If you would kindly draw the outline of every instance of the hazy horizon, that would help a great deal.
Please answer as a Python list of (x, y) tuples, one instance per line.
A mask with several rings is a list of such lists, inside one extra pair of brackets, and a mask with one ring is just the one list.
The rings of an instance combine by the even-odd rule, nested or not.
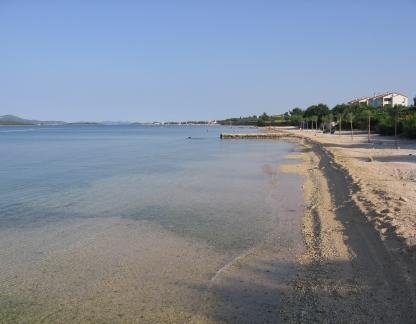
[(155, 1), (151, 3), (119, 2), (111, 1), (86, 3), (78, 0), (62, 3), (50, 1), (32, 2), (27, 1), (15, 2), (6, 0), (0, 3), (0, 40), (3, 46), (0, 56), (0, 85), (2, 92), (0, 99), (0, 115), (12, 114), (24, 118), (41, 120), (84, 121), (161, 121), (210, 120), (266, 113), (279, 114), (295, 107), (305, 108), (310, 105), (322, 102), (331, 106), (358, 97), (386, 91), (400, 91), (411, 99), (416, 93), (413, 68), (416, 45), (412, 42), (416, 28), (414, 16), (416, 4), (408, 0), (390, 1), (354, 1), (339, 3), (321, 0), (312, 3), (302, 0), (283, 3), (272, 1), (211, 1), (207, 2), (175, 1)]

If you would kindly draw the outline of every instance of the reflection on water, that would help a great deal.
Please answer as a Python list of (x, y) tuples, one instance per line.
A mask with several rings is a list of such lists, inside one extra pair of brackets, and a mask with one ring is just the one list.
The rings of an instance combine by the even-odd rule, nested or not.
[[(0, 144), (4, 153), (0, 161), (0, 231), (3, 235), (0, 243), (3, 248), (0, 282), (10, 304), (15, 299), (30, 299), (35, 295), (42, 300), (40, 308), (26, 314), (35, 317), (54, 309), (57, 303), (52, 301), (59, 297), (67, 315), (79, 311), (80, 301), (91, 300), (91, 308), (73, 316), (83, 320), (87, 315), (99, 320), (91, 309), (99, 309), (116, 295), (111, 287), (127, 289), (130, 301), (121, 298), (123, 316), (138, 316), (130, 307), (132, 301), (140, 302), (142, 315), (149, 319), (159, 311), (153, 310), (159, 302), (151, 300), (168, 289), (173, 294), (164, 301), (177, 311), (189, 313), (201, 292), (189, 292), (191, 284), (203, 286), (224, 263), (265, 240), (279, 225), (279, 214), (288, 210), (300, 210), (299, 178), (293, 175), (281, 174), (278, 170), (284, 155), (295, 150), (291, 144), (277, 141), (222, 141), (218, 140), (222, 127), (64, 126), (35, 128), (25, 131), (18, 127), (11, 127), (0, 134)], [(141, 288), (129, 291), (129, 283), (118, 281), (114, 274), (122, 275), (128, 281), (140, 282)], [(110, 312), (101, 319), (109, 320), (115, 316), (113, 307), (107, 305)], [(175, 305), (179, 296), (185, 301), (189, 298), (188, 307)], [(12, 316), (14, 307), (10, 306), (7, 316)], [(82, 290), (87, 281), (95, 283)], [(68, 273), (78, 271), (77, 279)], [(26, 267), (24, 275), (17, 266)], [(164, 269), (170, 273), (168, 282)], [(100, 293), (107, 294), (104, 300)], [(147, 301), (141, 300), (146, 295)]]

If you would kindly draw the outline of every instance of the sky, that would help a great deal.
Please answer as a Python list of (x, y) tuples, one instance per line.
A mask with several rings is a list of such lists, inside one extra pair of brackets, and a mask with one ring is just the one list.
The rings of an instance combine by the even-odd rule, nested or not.
[(295, 107), (305, 108), (313, 104), (326, 103), (331, 107), (354, 98), (387, 91), (398, 91), (412, 98), (416, 93), (416, 0), (351, 0), (347, 1), (309, 0), (280, 1), (276, 0), (182, 0), (114, 1), (100, 0), (37, 1), (0, 0), (0, 115), (9, 114), (41, 120), (86, 121), (138, 121), (209, 120), (266, 113), (279, 114)]

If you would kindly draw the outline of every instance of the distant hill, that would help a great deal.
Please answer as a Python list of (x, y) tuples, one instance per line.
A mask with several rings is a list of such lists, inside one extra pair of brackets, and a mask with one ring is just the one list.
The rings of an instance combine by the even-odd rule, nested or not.
[(47, 121), (31, 120), (22, 118), (12, 115), (2, 115), (4, 116), (0, 116), (0, 125), (58, 125), (65, 124), (65, 122), (59, 121)]

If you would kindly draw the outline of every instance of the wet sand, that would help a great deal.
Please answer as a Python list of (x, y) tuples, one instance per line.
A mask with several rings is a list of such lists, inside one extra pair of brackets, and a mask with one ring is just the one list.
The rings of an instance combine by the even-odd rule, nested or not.
[(210, 281), (206, 298), (199, 308), (197, 320), (198, 323), (273, 323), (284, 319), (285, 310), (291, 298), (292, 285), (300, 270), (297, 258), (304, 250), (301, 228), (302, 202), (298, 200), (292, 200), (294, 194), (303, 192), (298, 182), (283, 181), (289, 175), (281, 173), (278, 177), (285, 185), (278, 188), (284, 192), (271, 192), (270, 195), (277, 194), (281, 197), (282, 204), (278, 204), (276, 212), (279, 216), (278, 221), (274, 224), (272, 232), (265, 238), (263, 242), (242, 254), (224, 266)]

